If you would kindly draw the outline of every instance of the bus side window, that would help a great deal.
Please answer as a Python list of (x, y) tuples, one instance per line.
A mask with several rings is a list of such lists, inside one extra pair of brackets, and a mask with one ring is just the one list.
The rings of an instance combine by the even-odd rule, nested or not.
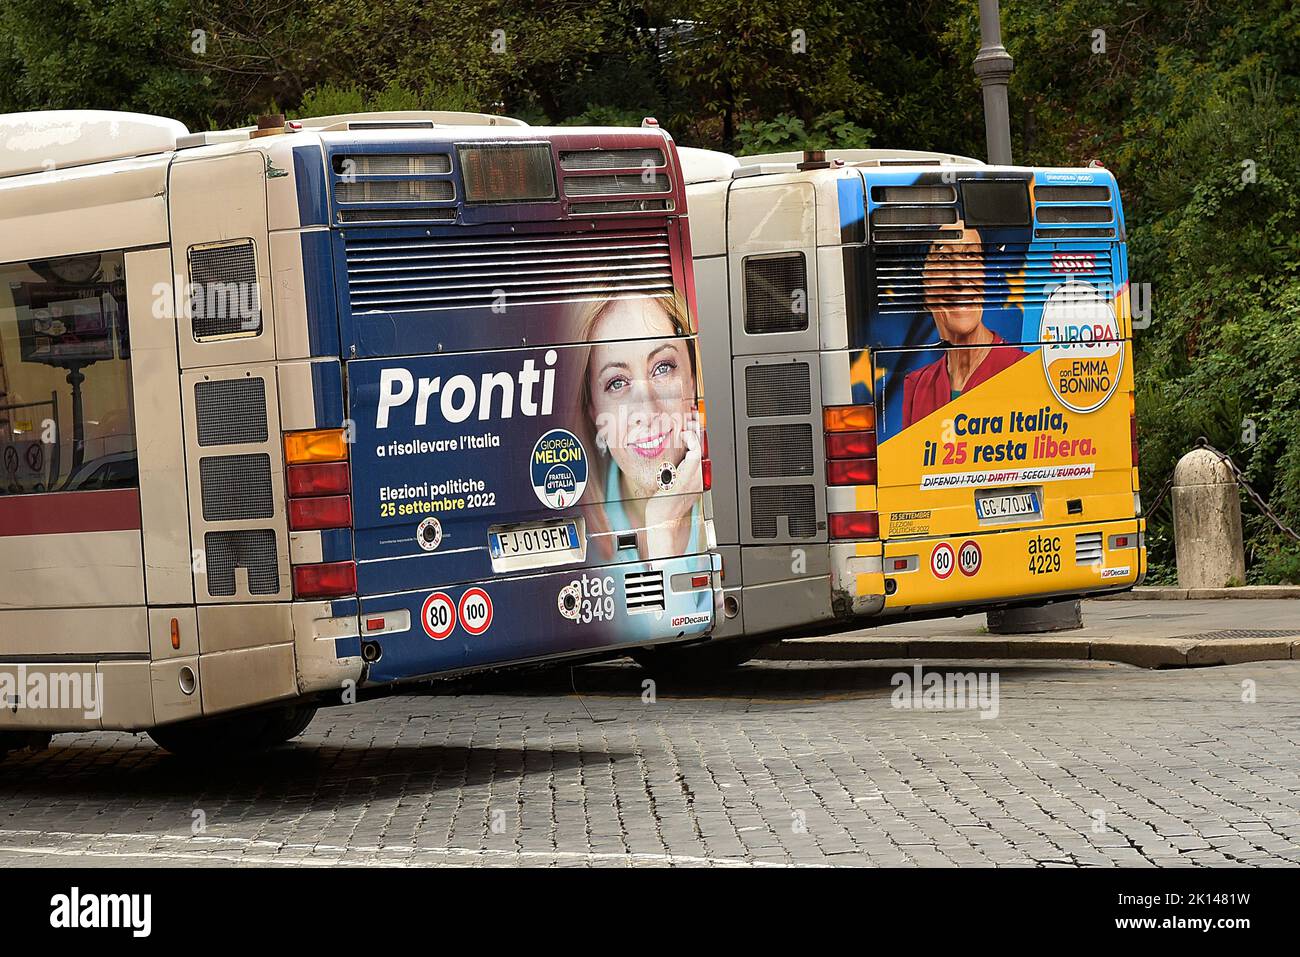
[(130, 388), (130, 362), (124, 258), (120, 250), (0, 265), (0, 495), (138, 487), (136, 440)]

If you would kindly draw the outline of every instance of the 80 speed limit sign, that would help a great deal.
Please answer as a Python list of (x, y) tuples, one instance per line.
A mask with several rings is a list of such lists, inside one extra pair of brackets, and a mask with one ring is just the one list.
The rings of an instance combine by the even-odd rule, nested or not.
[(930, 560), (932, 572), (937, 579), (947, 579), (953, 572), (955, 565), (955, 555), (952, 546), (945, 542), (940, 542), (933, 548)]
[(424, 601), (421, 611), (421, 622), (426, 633), (435, 640), (441, 641), (449, 636), (456, 626), (456, 605), (448, 595), (442, 592), (434, 592)]

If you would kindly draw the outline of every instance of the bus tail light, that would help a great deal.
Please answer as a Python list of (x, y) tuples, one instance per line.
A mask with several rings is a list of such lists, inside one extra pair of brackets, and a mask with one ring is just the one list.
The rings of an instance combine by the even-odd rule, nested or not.
[(875, 410), (873, 405), (853, 405), (851, 406), (834, 406), (825, 408), (823, 412), (823, 424), (825, 432), (836, 432), (869, 431), (875, 428)]
[(350, 495), (332, 495), (295, 498), (291, 498), (288, 504), (289, 526), (292, 531), (318, 530), (351, 527), (352, 521)]
[(826, 451), (827, 457), (831, 459), (847, 459), (873, 457), (877, 451), (876, 434), (872, 431), (855, 431), (853, 432), (828, 432), (825, 437)]
[(289, 496), (344, 495), (350, 493), (350, 478), (348, 464), (344, 462), (290, 465), (287, 470), (287, 488)]
[(848, 512), (846, 513), (832, 513), (828, 515), (829, 532), (831, 539), (866, 539), (877, 538), (879, 533), (878, 512)]
[(868, 485), (875, 484), (877, 477), (876, 460), (871, 457), (861, 459), (832, 459), (826, 462), (826, 479), (828, 485), (835, 486)]
[(704, 402), (700, 401), (697, 406), (699, 419), (702, 463), (701, 461), (701, 470), (703, 491), (710, 491), (712, 486), (712, 465), (710, 457), (706, 420), (706, 414)]
[[(283, 439), (286, 468), (287, 517), (290, 530), (296, 532), (351, 528), (353, 521), (347, 435), (343, 428), (285, 432)], [(302, 599), (333, 598), (357, 594), (357, 569), (353, 560), (293, 565), (292, 574), (295, 597)]]
[(321, 429), (315, 430), (285, 433), (284, 438), (285, 460), (290, 465), (321, 462), (344, 462), (349, 457), (345, 429)]
[(356, 565), (351, 560), (331, 563), (300, 565), (293, 568), (294, 590), (296, 597), (303, 599), (316, 599), (338, 597), (356, 594)]

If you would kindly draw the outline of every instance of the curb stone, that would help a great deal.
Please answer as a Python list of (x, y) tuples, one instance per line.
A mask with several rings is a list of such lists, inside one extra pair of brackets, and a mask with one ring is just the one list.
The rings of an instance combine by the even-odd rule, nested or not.
[(1227, 588), (1182, 588), (1174, 586), (1141, 586), (1128, 591), (1096, 596), (1088, 600), (1096, 601), (1145, 600), (1206, 600), (1229, 599), (1300, 599), (1300, 586), (1286, 585), (1252, 585)]
[(911, 659), (954, 660), (1093, 660), (1118, 662), (1146, 668), (1197, 667), (1225, 665), (1264, 660), (1300, 660), (1300, 636), (1293, 638), (1232, 641), (1192, 641), (1176, 638), (1154, 638), (1150, 639), (1070, 637), (1055, 636), (1048, 638), (1028, 637), (995, 642), (982, 638), (941, 638), (857, 639), (845, 636), (792, 639), (766, 646), (756, 658), (763, 660), (804, 661), (862, 661)]

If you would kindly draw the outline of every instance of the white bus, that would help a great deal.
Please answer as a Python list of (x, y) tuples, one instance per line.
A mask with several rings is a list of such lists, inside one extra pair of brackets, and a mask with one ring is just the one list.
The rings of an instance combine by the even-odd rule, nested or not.
[(713, 441), (715, 522), (723, 565), (723, 614), (708, 648), (669, 650), (663, 655), (732, 664), (752, 655), (756, 642), (912, 618), (969, 613), (1123, 590), (1141, 582), (1146, 570), (1133, 397), (1132, 329), (1123, 213), (1115, 177), (1106, 169), (996, 166), (945, 153), (902, 150), (848, 150), (741, 157), (683, 148)]
[(146, 731), (170, 750), (257, 747), (298, 735), (322, 702), (350, 700), (359, 688), (523, 663), (606, 655), (705, 637), (713, 624), (715, 572), (684, 190), (673, 140), (649, 121), (641, 129), (542, 129), (503, 117), (455, 113), (362, 114), (195, 134), (174, 120), (132, 114), (72, 111), (0, 116), (0, 750), (79, 728)]

